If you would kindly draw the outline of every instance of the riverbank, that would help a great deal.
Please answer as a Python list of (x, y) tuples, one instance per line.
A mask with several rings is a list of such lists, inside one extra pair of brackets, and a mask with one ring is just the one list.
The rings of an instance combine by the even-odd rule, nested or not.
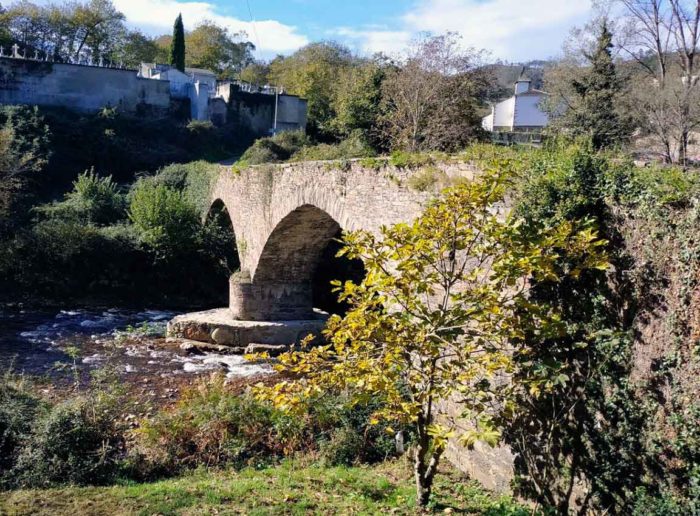
[(165, 340), (166, 323), (179, 312), (150, 309), (98, 308), (73, 307), (61, 309), (26, 309), (17, 306), (0, 308), (0, 372), (8, 371), (23, 376), (38, 386), (44, 397), (58, 399), (90, 385), (91, 377), (98, 371), (108, 371), (128, 392), (137, 396), (142, 407), (162, 405), (174, 401), (181, 390), (202, 376), (217, 372), (227, 375), (229, 381), (243, 386), (262, 380), (272, 372), (271, 367), (263, 364), (252, 364), (239, 355), (232, 355), (219, 351), (200, 351), (175, 340)]
[[(285, 461), (281, 465), (260, 470), (246, 469), (242, 471), (200, 472), (174, 479), (150, 483), (120, 485), (107, 487), (74, 487), (40, 490), (20, 490), (0, 494), (0, 513), (10, 515), (29, 514), (58, 516), (62, 515), (205, 514), (416, 514), (415, 489), (408, 461), (400, 459), (369, 467), (326, 467), (308, 464), (308, 460)], [(531, 515), (530, 510), (517, 504), (512, 498), (493, 494), (481, 489), (453, 469), (446, 468), (436, 479), (436, 496), (430, 512), (499, 515)]]

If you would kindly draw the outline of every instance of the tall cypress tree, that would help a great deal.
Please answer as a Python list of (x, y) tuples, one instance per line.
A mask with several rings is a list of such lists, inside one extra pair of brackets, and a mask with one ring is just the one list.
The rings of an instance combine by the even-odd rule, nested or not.
[(181, 14), (179, 14), (175, 21), (173, 29), (173, 34), (170, 51), (170, 64), (180, 71), (184, 72), (185, 68), (185, 39), (184, 28)]
[(629, 125), (621, 119), (616, 109), (616, 101), (622, 90), (622, 82), (617, 75), (611, 51), (613, 47), (612, 40), (613, 36), (606, 22), (602, 23), (594, 52), (585, 56), (591, 64), (582, 77), (572, 80), (571, 85), (578, 99), (570, 113), (566, 116), (569, 128), (574, 134), (590, 136), (594, 148), (598, 149), (613, 146), (622, 142), (629, 137)]

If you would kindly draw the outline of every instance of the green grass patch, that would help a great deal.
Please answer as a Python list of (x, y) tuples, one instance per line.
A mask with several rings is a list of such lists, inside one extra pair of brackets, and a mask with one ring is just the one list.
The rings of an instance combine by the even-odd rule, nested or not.
[[(415, 491), (410, 469), (405, 461), (398, 460), (371, 467), (342, 467), (326, 468), (316, 465), (309, 466), (299, 461), (287, 461), (277, 467), (259, 470), (247, 469), (240, 472), (212, 472), (200, 471), (177, 479), (150, 483), (97, 487), (13, 491), (0, 494), (0, 514), (62, 515), (67, 514), (141, 514), (145, 515), (214, 514), (375, 514), (386, 512), (393, 514), (412, 514), (416, 512)], [(495, 495), (479, 488), (456, 471), (450, 469), (442, 472), (436, 482), (432, 511), (441, 513), (450, 507), (454, 513), (500, 515), (530, 515), (530, 510), (517, 504), (509, 497)]]

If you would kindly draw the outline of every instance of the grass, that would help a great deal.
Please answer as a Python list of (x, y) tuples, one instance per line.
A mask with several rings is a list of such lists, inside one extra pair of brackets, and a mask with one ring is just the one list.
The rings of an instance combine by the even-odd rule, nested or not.
[[(296, 461), (288, 461), (274, 468), (219, 472), (198, 471), (189, 476), (151, 483), (128, 484), (105, 487), (71, 487), (41, 490), (23, 490), (0, 493), (0, 514), (15, 515), (145, 515), (244, 514), (416, 514), (414, 487), (407, 461), (398, 460), (371, 467), (327, 468), (316, 465), (303, 465)], [(530, 515), (530, 510), (517, 504), (509, 497), (495, 495), (484, 491), (450, 468), (436, 478), (435, 495), (430, 511), (440, 513), (498, 515)]]

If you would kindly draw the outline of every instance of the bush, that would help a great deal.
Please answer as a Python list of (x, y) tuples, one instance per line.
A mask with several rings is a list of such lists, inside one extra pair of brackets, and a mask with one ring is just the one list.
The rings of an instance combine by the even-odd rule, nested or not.
[(375, 152), (364, 140), (360, 134), (356, 133), (336, 144), (321, 144), (310, 146), (306, 146), (295, 152), (291, 158), (292, 161), (299, 161), (332, 160), (362, 158), (371, 158), (376, 156)]
[(118, 465), (117, 461), (121, 438), (119, 431), (114, 425), (113, 414), (85, 398), (79, 397), (56, 405), (44, 415), (37, 420), (32, 433), (24, 445), (11, 474), (16, 485), (24, 487), (45, 486), (55, 484), (102, 484), (114, 478)]
[(80, 175), (73, 184), (74, 190), (65, 195), (64, 201), (41, 207), (36, 210), (46, 216), (66, 220), (73, 220), (88, 224), (103, 225), (116, 222), (123, 219), (125, 215), (125, 200), (124, 196), (110, 176), (100, 178), (92, 169)]
[(265, 463), (281, 457), (288, 451), (301, 448), (297, 441), (301, 432), (297, 422), (248, 396), (232, 394), (226, 387), (223, 376), (214, 376), (208, 381), (204, 381), (184, 391), (180, 399), (174, 407), (162, 411), (152, 419), (144, 422), (136, 433), (136, 442), (130, 461), (135, 474), (141, 477), (175, 474), (185, 469), (205, 465), (209, 467), (235, 466), (240, 467)]
[(283, 131), (271, 137), (267, 137), (256, 140), (253, 145), (248, 148), (241, 157), (241, 162), (250, 165), (254, 165), (266, 163), (277, 163), (285, 161), (289, 159), (297, 152), (304, 147), (309, 145), (310, 141), (303, 131)]
[(223, 376), (215, 376), (208, 381), (203, 381), (185, 391), (176, 405), (143, 422), (135, 435), (135, 445), (129, 461), (134, 475), (143, 478), (173, 474), (203, 465), (214, 467), (234, 466), (239, 467), (267, 464), (295, 453), (320, 452), (322, 460), (330, 464), (370, 463), (379, 461), (395, 454), (394, 440), (384, 425), (370, 425), (369, 421), (377, 406), (376, 402), (365, 405), (351, 406), (344, 397), (324, 397), (304, 414), (293, 415), (282, 412), (256, 400), (251, 395), (232, 393), (226, 386)]
[(444, 171), (434, 166), (428, 166), (421, 169), (409, 177), (407, 181), (408, 185), (413, 189), (422, 192), (445, 188), (450, 184), (450, 179)]
[(523, 180), (520, 185), (516, 205), (517, 214), (529, 220), (559, 222), (569, 220), (578, 220), (593, 216), (601, 218), (605, 211), (604, 192), (603, 188), (609, 165), (608, 159), (594, 152), (585, 144), (553, 148), (535, 154), (525, 163), (526, 168), (523, 172)]
[(8, 371), (0, 377), (0, 485), (6, 481), (4, 477), (13, 465), (22, 444), (29, 436), (33, 422), (44, 406), (40, 399), (33, 395), (22, 380)]
[(209, 209), (209, 196), (211, 184), (216, 177), (219, 171), (217, 166), (205, 161), (196, 161), (191, 163), (181, 164), (172, 164), (162, 168), (150, 180), (155, 184), (161, 184), (169, 188), (182, 191), (187, 199), (197, 208), (200, 216), (204, 216)]
[(430, 154), (418, 153), (413, 153), (402, 151), (394, 151), (390, 156), (389, 163), (398, 168), (417, 168), (426, 165), (433, 165), (435, 160)]
[(157, 251), (166, 255), (194, 248), (197, 244), (201, 227), (196, 208), (186, 197), (184, 193), (164, 185), (149, 180), (142, 180), (137, 182), (132, 191), (130, 197), (129, 217), (139, 233), (140, 240)]
[(330, 439), (321, 443), (320, 448), (320, 455), (323, 463), (329, 466), (338, 466), (342, 465), (349, 466), (354, 464), (360, 461), (365, 443), (363, 438), (353, 429), (346, 427), (342, 427), (332, 431)]

